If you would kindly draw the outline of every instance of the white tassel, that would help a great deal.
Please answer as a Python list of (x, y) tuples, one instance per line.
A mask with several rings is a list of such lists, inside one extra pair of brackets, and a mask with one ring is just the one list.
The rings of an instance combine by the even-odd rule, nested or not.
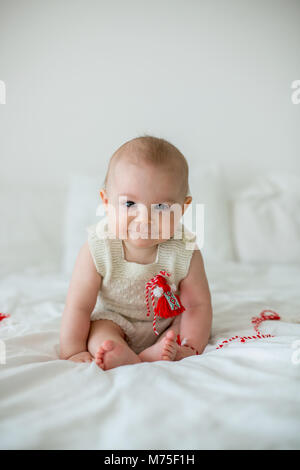
[(163, 288), (162, 288), (158, 286), (156, 286), (154, 290), (153, 288), (153, 295), (156, 297), (160, 297), (162, 296), (164, 291)]

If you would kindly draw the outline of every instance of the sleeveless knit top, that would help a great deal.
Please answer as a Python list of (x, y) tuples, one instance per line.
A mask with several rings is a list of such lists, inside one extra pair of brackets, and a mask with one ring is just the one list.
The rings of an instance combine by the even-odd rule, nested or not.
[(151, 321), (153, 317), (153, 308), (149, 299), (151, 317), (147, 316), (147, 307), (145, 295), (146, 283), (162, 270), (167, 271), (171, 276), (166, 277), (169, 285), (175, 284), (176, 288), (175, 293), (179, 294), (178, 287), (181, 280), (186, 277), (196, 242), (196, 235), (190, 232), (180, 221), (173, 235), (170, 239), (157, 245), (157, 253), (155, 262), (148, 264), (142, 264), (125, 260), (122, 240), (117, 238), (109, 238), (108, 233), (108, 224), (107, 215), (97, 223), (86, 227), (88, 234), (88, 245), (97, 271), (103, 278), (94, 310), (105, 312), (110, 311), (116, 312), (136, 321)]

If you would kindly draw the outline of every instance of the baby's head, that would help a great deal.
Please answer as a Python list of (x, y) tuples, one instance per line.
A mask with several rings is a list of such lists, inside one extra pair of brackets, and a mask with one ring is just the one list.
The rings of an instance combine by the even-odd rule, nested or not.
[(130, 140), (122, 145), (112, 156), (109, 162), (107, 173), (100, 193), (109, 221), (111, 231), (114, 226), (114, 232), (118, 238), (127, 239), (136, 246), (150, 246), (164, 241), (172, 237), (181, 217), (192, 200), (190, 194), (188, 179), (188, 165), (184, 156), (174, 145), (163, 139), (147, 135)]

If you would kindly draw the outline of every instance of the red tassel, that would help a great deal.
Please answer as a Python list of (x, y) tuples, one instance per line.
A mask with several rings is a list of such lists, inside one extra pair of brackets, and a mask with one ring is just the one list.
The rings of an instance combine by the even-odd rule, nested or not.
[[(154, 332), (157, 336), (159, 334), (156, 328), (156, 323), (157, 317), (168, 318), (173, 317), (177, 315), (182, 313), (185, 309), (180, 300), (179, 296), (172, 292), (172, 290), (163, 276), (171, 276), (171, 274), (165, 271), (161, 270), (158, 275), (157, 275), (147, 282), (146, 287), (146, 294), (147, 316), (150, 316), (149, 300), (148, 297), (150, 291), (154, 314), (153, 327)], [(159, 297), (156, 306), (155, 303), (155, 297)]]
[(176, 298), (180, 306), (180, 307), (174, 310), (171, 310), (171, 309), (165, 295), (163, 295), (158, 299), (157, 304), (155, 308), (155, 314), (163, 318), (169, 318), (177, 315), (182, 313), (185, 309), (182, 305), (179, 298), (176, 294), (173, 294)]

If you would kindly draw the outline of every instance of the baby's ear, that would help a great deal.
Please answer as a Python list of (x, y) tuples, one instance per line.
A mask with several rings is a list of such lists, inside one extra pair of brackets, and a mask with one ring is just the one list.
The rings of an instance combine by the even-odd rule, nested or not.
[(184, 205), (185, 204), (189, 205), (192, 201), (192, 196), (186, 196), (184, 201)]
[(182, 214), (184, 214), (184, 213), (188, 208), (192, 201), (192, 197), (191, 196), (187, 196), (187, 198), (186, 196), (183, 204)]
[(106, 190), (103, 188), (101, 188), (99, 192), (101, 198), (103, 203), (106, 204), (107, 204), (108, 200)]

